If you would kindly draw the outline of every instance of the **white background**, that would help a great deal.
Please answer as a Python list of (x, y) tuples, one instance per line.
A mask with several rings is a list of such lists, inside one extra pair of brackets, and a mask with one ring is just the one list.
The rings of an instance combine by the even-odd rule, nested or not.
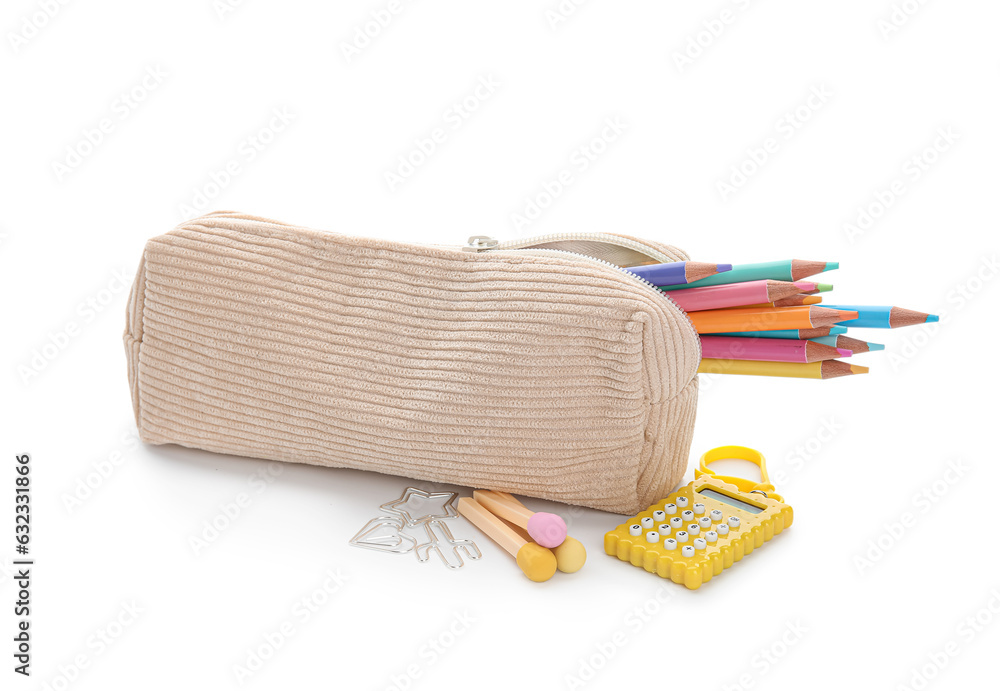
[[(767, 688), (949, 688), (993, 686), (1000, 629), (1000, 577), (995, 534), (1000, 467), (996, 452), (997, 242), (999, 7), (990, 2), (862, 2), (587, 2), (553, 25), (555, 2), (403, 2), (386, 27), (348, 59), (343, 50), (389, 2), (247, 2), (221, 14), (213, 1), (48, 3), (10, 0), (2, 9), (0, 271), (3, 277), (3, 473), (0, 508), (0, 656), (4, 689), (240, 688), (235, 668), (284, 626), (293, 632), (241, 688)], [(266, 462), (136, 443), (122, 345), (126, 289), (146, 240), (191, 215), (229, 208), (326, 230), (455, 245), (474, 233), (506, 238), (569, 231), (620, 231), (674, 243), (701, 260), (743, 262), (794, 257), (841, 261), (832, 300), (897, 305), (941, 314), (940, 325), (864, 333), (887, 352), (856, 356), (872, 374), (829, 381), (704, 378), (689, 472), (706, 449), (734, 442), (763, 450), (796, 517), (793, 528), (695, 593), (602, 554), (602, 537), (621, 517), (528, 499), (531, 508), (562, 511), (591, 556), (582, 572), (535, 585), (469, 524), (454, 522), (456, 535), (477, 539), (485, 558), (461, 570), (348, 547), (348, 538), (412, 481), (358, 472), (286, 465), (268, 484), (255, 483)], [(13, 457), (28, 451), (33, 469), (32, 678), (13, 674)], [(196, 555), (189, 541), (242, 491), (253, 500), (218, 538)], [(444, 141), (392, 190), (385, 176), (437, 127)], [(564, 169), (573, 181), (526, 226), (513, 219)], [(576, 162), (610, 117), (626, 127), (584, 170)], [(328, 571), (347, 579), (305, 622), (300, 602), (322, 588)], [(878, 218), (858, 233), (844, 228), (872, 203)], [(744, 183), (719, 191), (742, 163), (750, 172)], [(239, 172), (217, 188), (211, 182), (233, 160)], [(78, 504), (66, 503), (89, 477), (95, 488)], [(459, 116), (453, 106), (469, 98), (474, 110)], [(499, 85), (474, 96), (481, 78)]]

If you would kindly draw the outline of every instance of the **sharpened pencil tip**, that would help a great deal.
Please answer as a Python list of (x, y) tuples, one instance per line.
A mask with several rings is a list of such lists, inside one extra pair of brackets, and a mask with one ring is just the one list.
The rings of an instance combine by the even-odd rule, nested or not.
[(849, 349), (837, 348), (836, 349), (841, 357), (849, 357), (853, 355), (853, 351)]
[(824, 271), (834, 270), (839, 268), (839, 262), (826, 262), (826, 265)]
[(850, 367), (852, 374), (864, 374), (869, 372), (869, 368), (865, 366), (855, 365), (851, 364)]
[(834, 285), (830, 284), (817, 283), (816, 288), (817, 292), (827, 292), (832, 291)]
[(934, 323), (939, 321), (939, 316), (937, 315), (929, 314), (926, 319), (926, 323)]
[(716, 264), (716, 270), (720, 273), (730, 271), (732, 270), (733, 266), (732, 264)]
[(866, 342), (870, 352), (871, 351), (880, 351), (885, 349), (885, 344)]

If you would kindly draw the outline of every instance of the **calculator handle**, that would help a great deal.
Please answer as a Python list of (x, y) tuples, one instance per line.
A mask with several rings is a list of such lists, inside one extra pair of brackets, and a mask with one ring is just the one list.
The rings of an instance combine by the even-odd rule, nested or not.
[[(762, 453), (749, 447), (731, 445), (713, 448), (702, 455), (698, 466), (695, 470), (695, 478), (699, 478), (704, 474), (735, 486), (742, 492), (763, 492), (769, 497), (783, 503), (783, 497), (775, 492), (775, 488), (770, 482), (767, 472), (765, 459)], [(739, 477), (718, 475), (707, 466), (711, 463), (723, 459), (735, 459), (749, 461), (759, 468), (762, 481), (758, 482)]]

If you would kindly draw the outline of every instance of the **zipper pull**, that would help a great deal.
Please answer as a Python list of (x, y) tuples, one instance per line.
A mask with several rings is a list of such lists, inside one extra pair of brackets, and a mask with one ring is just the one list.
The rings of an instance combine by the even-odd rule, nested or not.
[(468, 252), (479, 252), (494, 249), (499, 245), (499, 241), (489, 236), (478, 235), (469, 237), (467, 243), (461, 250)]

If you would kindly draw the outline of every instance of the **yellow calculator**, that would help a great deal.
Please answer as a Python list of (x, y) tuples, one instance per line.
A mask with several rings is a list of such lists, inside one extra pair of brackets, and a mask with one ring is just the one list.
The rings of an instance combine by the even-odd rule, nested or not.
[[(794, 512), (774, 490), (768, 479), (763, 454), (747, 447), (728, 446), (712, 449), (703, 456), (694, 481), (676, 491), (605, 535), (605, 553), (695, 590), (791, 525)], [(760, 467), (761, 481), (717, 475), (707, 467), (712, 461), (732, 458), (747, 460)]]

